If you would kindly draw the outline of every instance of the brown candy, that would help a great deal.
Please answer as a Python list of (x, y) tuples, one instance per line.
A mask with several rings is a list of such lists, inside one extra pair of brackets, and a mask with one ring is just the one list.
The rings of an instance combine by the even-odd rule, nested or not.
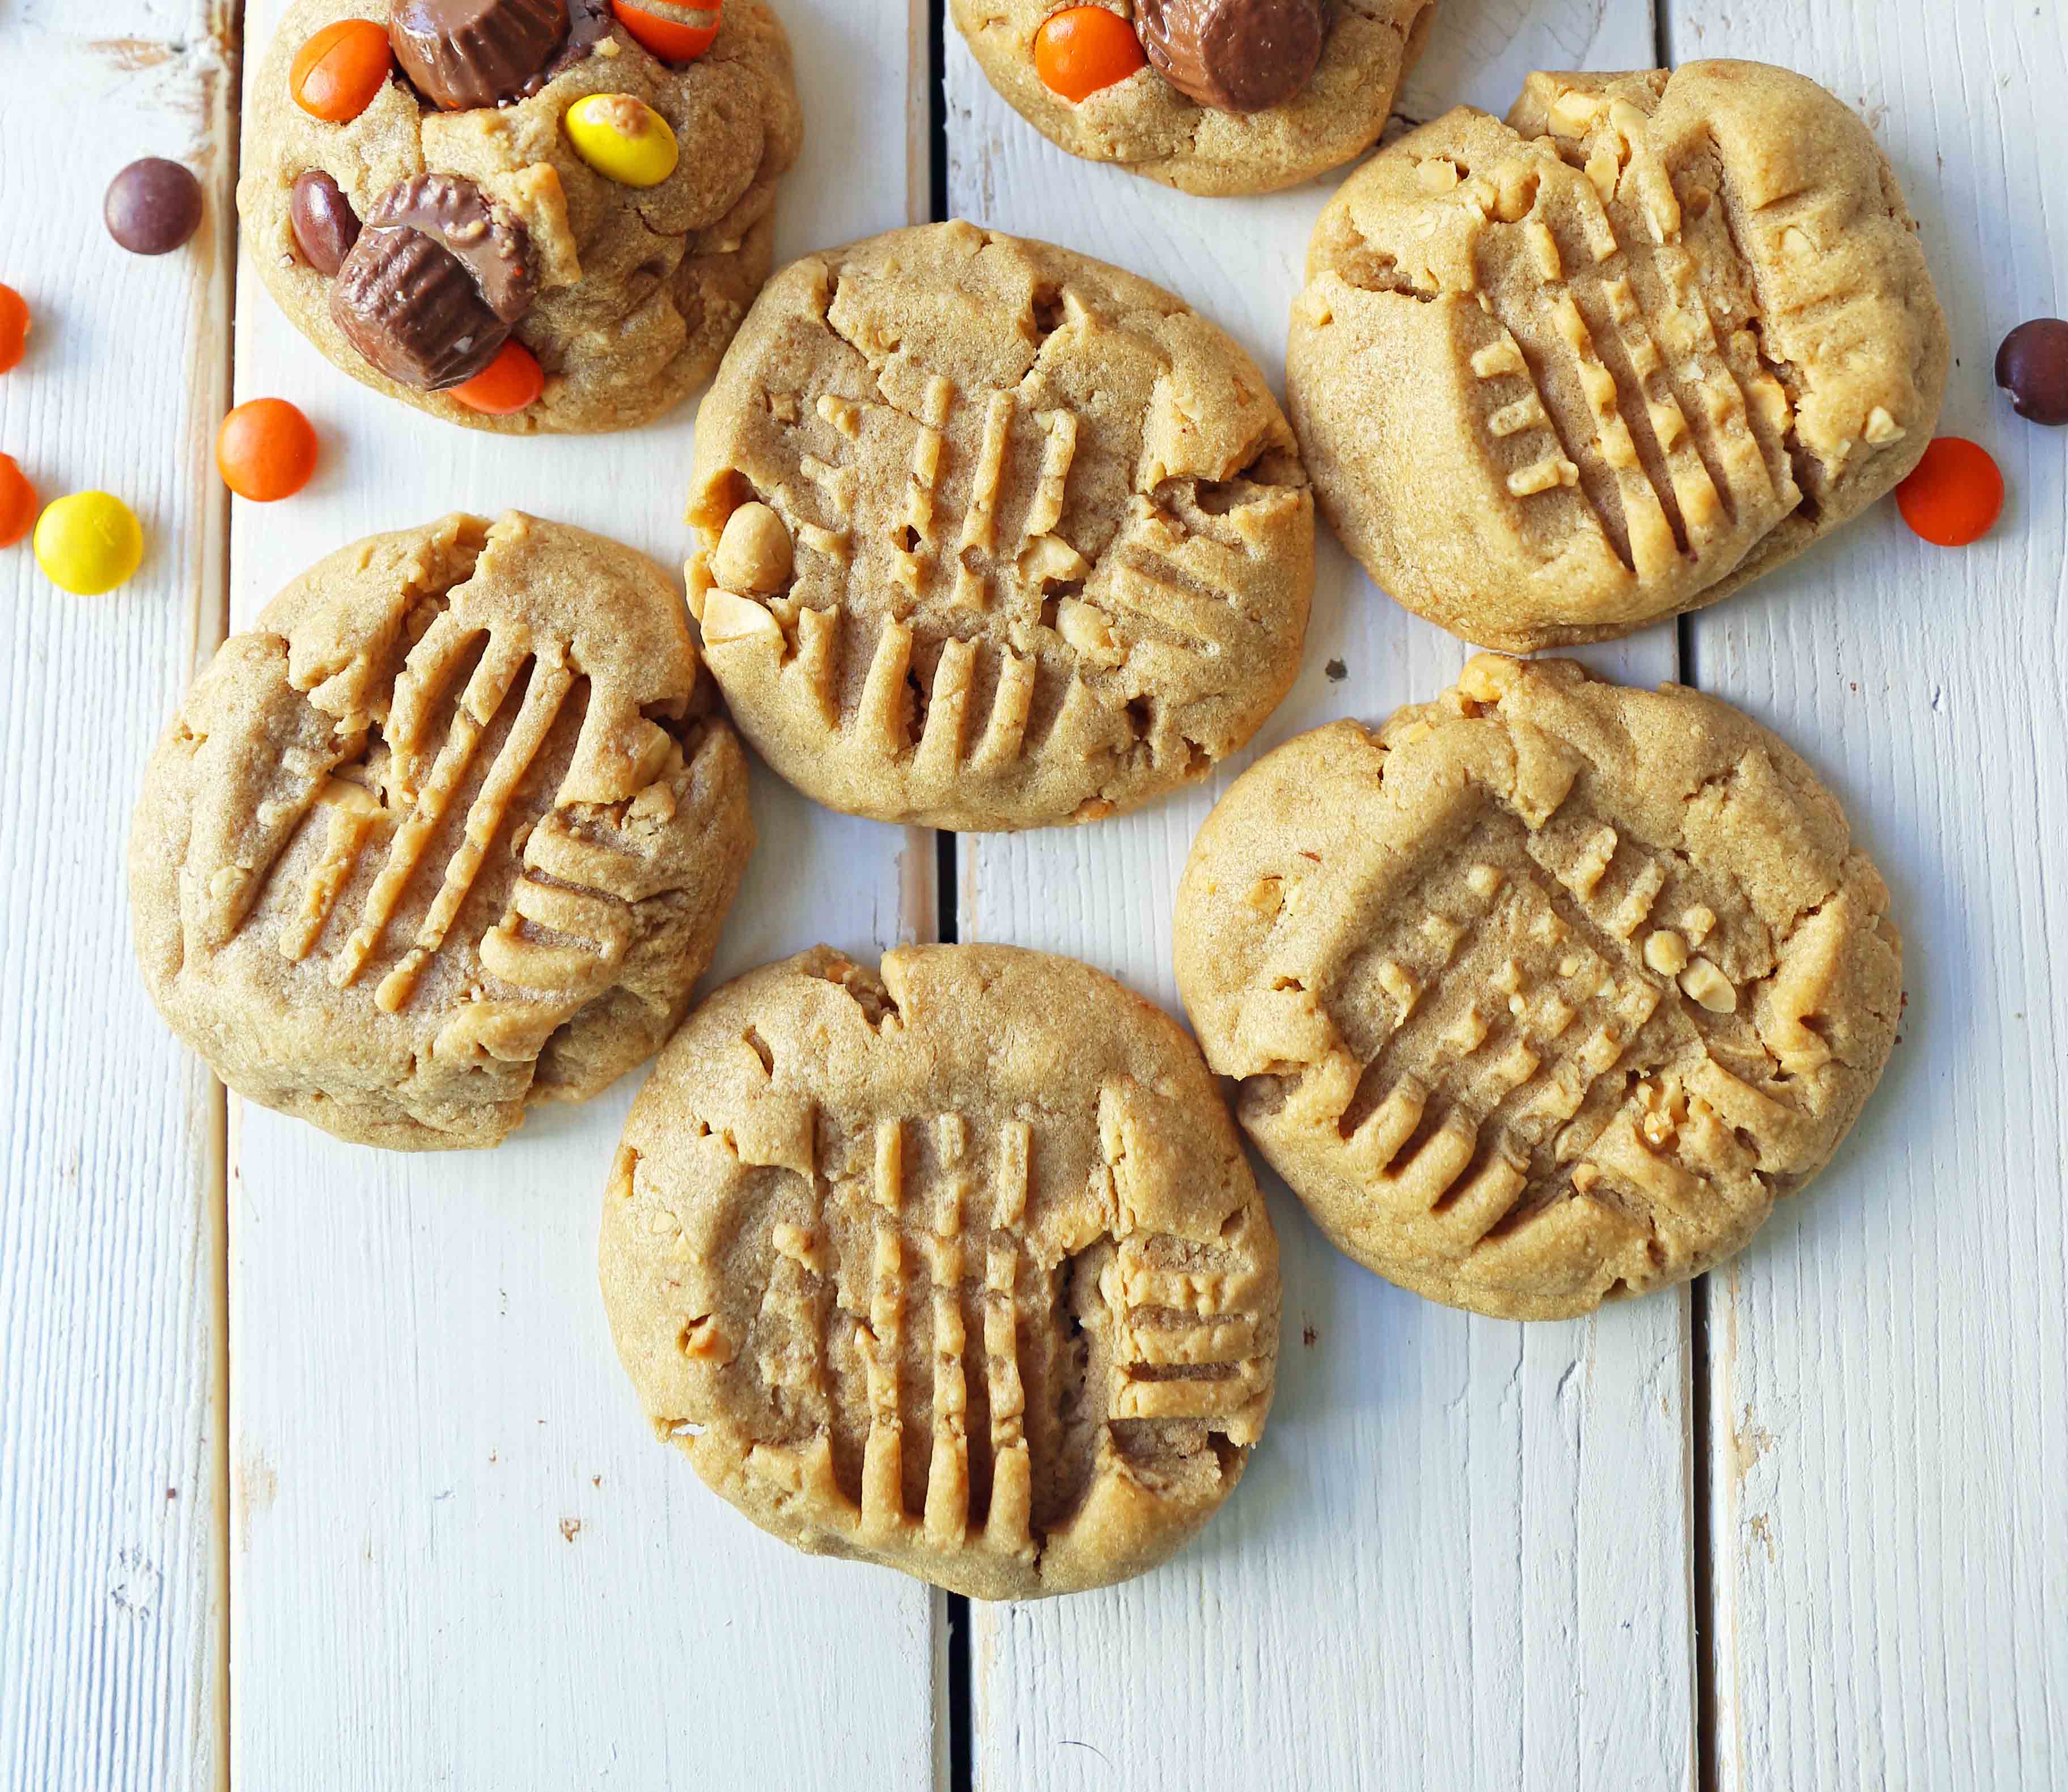
[(327, 278), (334, 277), (360, 234), (361, 223), (350, 202), (330, 175), (312, 169), (298, 177), (291, 189), (289, 212), (294, 236), (304, 258), (315, 271)]
[(568, 0), (391, 0), (389, 30), (397, 61), (419, 91), (442, 109), (454, 111), (496, 106), (517, 97), (544, 76), (569, 28)]
[(1287, 103), (1305, 88), (1318, 63), (1325, 27), (1320, 0), (1141, 0), (1136, 22), (1149, 60), (1179, 90), (1202, 105), (1235, 112), (1253, 112)]
[(2046, 318), (2028, 320), (2011, 331), (2001, 345), (1995, 362), (1995, 378), (2020, 417), (2049, 426), (2068, 425), (2068, 320)]
[(132, 163), (118, 173), (106, 193), (104, 210), (105, 226), (118, 245), (132, 254), (156, 256), (175, 250), (191, 238), (201, 222), (203, 205), (202, 189), (192, 172), (177, 162), (153, 156)]
[(438, 390), (463, 383), (488, 364), (507, 337), (509, 327), (528, 310), (535, 293), (523, 228), (493, 209), (471, 182), (455, 176), (426, 173), (398, 183), (377, 201), (332, 286), (331, 312), (342, 331), (370, 364), (393, 379), (419, 389)]

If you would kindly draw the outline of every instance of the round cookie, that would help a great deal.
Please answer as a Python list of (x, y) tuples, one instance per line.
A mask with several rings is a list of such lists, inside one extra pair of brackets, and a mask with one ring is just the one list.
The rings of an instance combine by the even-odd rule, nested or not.
[(1288, 345), (1288, 401), (1325, 514), (1377, 583), (1398, 602), (1468, 640), (1520, 652), (1608, 638), (1720, 598), (1783, 562), (1893, 488), (1931, 440), (1947, 376), (1949, 340), (1913, 223), (1887, 161), (1865, 126), (1834, 97), (1798, 75), (1758, 64), (1709, 61), (1639, 75), (1533, 74), (1506, 124), (1459, 108), (1387, 148), (1348, 181), (1317, 223)]
[(699, 541), (687, 573), (707, 656), (741, 729), (781, 775), (823, 804), (877, 819), (956, 829), (1006, 829), (1093, 819), (1127, 809), (1199, 778), (1251, 737), (1296, 676), (1313, 587), (1313, 505), (1289, 429), (1258, 368), (1225, 334), (1158, 287), (1070, 251), (951, 223), (905, 230), (796, 262), (771, 278), (731, 347), (698, 415), (689, 517)]
[[(356, 117), (335, 124), (306, 112), (291, 91), (295, 55), (322, 28), (345, 19), (389, 20), (381, 0), (299, 0), (288, 9), (250, 86), (238, 193), (246, 248), (281, 308), (328, 358), (363, 383), (454, 422), (513, 433), (630, 428), (664, 413), (704, 384), (771, 264), (776, 181), (796, 156), (802, 130), (786, 35), (763, 0), (727, 0), (716, 41), (694, 62), (664, 64), (617, 22), (603, 0), (394, 0), (405, 25), (445, 13), (543, 14), (560, 33), (546, 67), (507, 104), (443, 110), (396, 70)], [(622, 95), (653, 108), (673, 133), (680, 157), (658, 185), (633, 186), (598, 171), (577, 152), (565, 122), (569, 108), (589, 95)], [(538, 397), (503, 416), (462, 404), (448, 390), (506, 331), (535, 356), (545, 378)], [(405, 205), (405, 183), (442, 176), (431, 205)], [(452, 98), (477, 99), (486, 90), (451, 79)], [(382, 217), (412, 228), (363, 230)]]
[[(1202, 195), (1258, 193), (1292, 186), (1356, 157), (1380, 138), (1399, 83), (1420, 54), (1435, 13), (1431, 0), (1117, 0), (1111, 10), (1138, 33), (1142, 49), (1131, 73), (1074, 101), (1044, 83), (1037, 65), (1037, 39), (1066, 0), (951, 0), (952, 17), (990, 83), (1025, 119), (1066, 152), (1093, 161), (1116, 162), (1166, 185)], [(1319, 33), (1319, 56), (1282, 69), (1284, 59), (1314, 31)], [(1284, 96), (1301, 66), (1312, 73)]]
[(1781, 742), (1723, 703), (1671, 685), (1654, 693), (1597, 682), (1576, 664), (1479, 656), (1435, 702), (1402, 709), (1378, 732), (1343, 721), (1299, 737), (1264, 758), (1228, 790), (1196, 839), (1179, 889), (1174, 945), (1179, 985), (1211, 1064), (1240, 1081), (1240, 1120), (1340, 1249), (1383, 1276), (1430, 1298), (1502, 1318), (1560, 1318), (1691, 1278), (1742, 1247), (1773, 1208), (1822, 1168), (1854, 1120), (1887, 1061), (1902, 1000), (1900, 945), (1883, 882), (1831, 797)]
[(605, 1301), (619, 1352), (657, 1436), (683, 1449), (706, 1482), (765, 1530), (803, 1550), (884, 1564), (975, 1598), (1018, 1599), (1084, 1590), (1145, 1572), (1180, 1549), (1234, 1489), (1262, 1432), (1272, 1391), (1280, 1301), (1275, 1234), (1219, 1091), (1189, 1038), (1160, 1010), (1076, 961), (1008, 946), (921, 946), (889, 951), (876, 975), (823, 947), (743, 977), (706, 999), (670, 1042), (630, 1111), (606, 1197), (600, 1253)]
[(217, 652), (153, 754), (128, 844), (132, 924), (146, 983), (166, 1021), (242, 1096), (312, 1121), (343, 1140), (399, 1148), (494, 1145), (533, 1102), (584, 1099), (658, 1050), (688, 1006), (752, 847), (744, 753), (710, 700), (676, 591), (650, 560), (594, 534), (511, 512), (493, 525), (467, 515), (360, 542), (319, 562)]

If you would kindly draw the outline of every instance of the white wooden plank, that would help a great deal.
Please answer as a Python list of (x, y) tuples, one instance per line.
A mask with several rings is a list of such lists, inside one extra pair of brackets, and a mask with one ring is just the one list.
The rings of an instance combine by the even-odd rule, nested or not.
[[(145, 758), (223, 608), (226, 510), (205, 469), (229, 367), (229, 55), (219, 26), (197, 5), (99, 6), (88, 33), (70, 9), (38, 6), (0, 22), (10, 90), (0, 119), (0, 278), (26, 295), (35, 320), (27, 359), (0, 380), (0, 441), (48, 498), (97, 486), (124, 495), (147, 523), (147, 558), (139, 576), (114, 595), (88, 599), (57, 591), (37, 571), (26, 542), (0, 555), (0, 685), (9, 695), (1, 732), (0, 1059), (10, 1069), (0, 1115), (0, 1782), (12, 1787), (181, 1789), (214, 1785), (222, 1766), (222, 1412), (219, 1403), (222, 1103), (210, 1079), (160, 1026), (131, 960), (123, 863), (130, 807)], [(187, 161), (210, 194), (203, 232), (179, 254), (146, 262), (120, 251), (101, 226), (102, 193), (117, 169), (145, 153)]]
[(1997, 0), (1949, 10), (1915, 0), (1737, 1), (1675, 4), (1669, 23), (1676, 56), (1745, 55), (1801, 69), (1862, 110), (1895, 161), (1948, 313), (1956, 362), (1941, 431), (1979, 439), (1999, 458), (2011, 496), (1995, 533), (1964, 551), (1925, 547), (1887, 504), (1797, 563), (1695, 621), (1695, 681), (1776, 726), (1834, 786), (1889, 881), (1906, 945), (1907, 1022), (1883, 1088), (1830, 1171), (1715, 1282), (1709, 1326), (1719, 1784), (1727, 1786), (2060, 1785), (2067, 1776), (2068, 1343), (2062, 1307), (2067, 980), (2059, 837), (2068, 778), (2061, 620), (2068, 592), (2068, 435), (2021, 422), (1995, 394), (1990, 367), (2001, 336), (2026, 316), (2068, 313), (2068, 246), (2058, 189), (2068, 159), (2068, 17), (2056, 6)]
[[(232, 1103), (234, 1770), (246, 1786), (737, 1786), (813, 1783), (829, 1759), (875, 1783), (920, 1785), (933, 1773), (935, 1599), (914, 1583), (799, 1556), (751, 1529), (650, 1437), (616, 1363), (596, 1291), (595, 1241), (602, 1181), (636, 1076), (583, 1109), (541, 1113), (495, 1153), (404, 1158), (343, 1146), (267, 1111)], [(513, 505), (600, 530), (679, 564), (692, 412), (628, 435), (518, 441), (457, 429), (376, 397), (328, 366), (287, 326), (248, 268), (240, 278), (237, 395), (293, 396), (324, 433), (325, 468), (303, 497), (272, 510), (237, 504), (232, 592), (240, 622), (300, 568), (336, 544), (461, 506), (489, 513)], [(906, 17), (866, 1), (784, 7), (807, 111), (807, 145), (779, 201), (780, 255), (902, 222), (907, 214)], [(855, 952), (881, 949), (926, 919), (903, 892), (930, 883), (931, 840), (816, 810), (757, 768), (754, 797), (760, 843), (713, 973), (723, 977), (824, 938)], [(254, 5), (251, 65), (280, 7)], [(809, 1689), (807, 1715), (779, 1721), (771, 1702)]]
[[(1214, 1788), (1250, 1785), (1262, 1760), (1288, 1786), (1663, 1784), (1694, 1776), (1685, 1406), (1686, 1296), (1671, 1294), (1573, 1325), (1505, 1325), (1451, 1312), (1393, 1288), (1333, 1252), (1291, 1196), (1272, 1183), (1287, 1293), (1278, 1397), (1267, 1440), (1229, 1508), (1178, 1562), (1136, 1583), (1060, 1604), (979, 1609), (975, 1618), (975, 1746), (980, 1785), (1069, 1787), (1130, 1784), (1148, 1759), (1176, 1783)], [(1191, 839), (1212, 801), (1257, 751), (1343, 713), (1374, 719), (1441, 689), (1466, 656), (1459, 644), (1390, 604), (1324, 532), (1313, 616), (1301, 681), (1256, 743), (1202, 790), (1117, 822), (1021, 836), (961, 837), (957, 916), (962, 937), (1007, 939), (1089, 958), (1177, 1011), (1169, 960), (1171, 896)], [(953, 39), (947, 63), (951, 197), (956, 213), (1112, 259), (1172, 287), (1231, 331), (1276, 381), (1309, 230), (1333, 181), (1260, 200), (1195, 199), (1061, 156), (1003, 105)], [(1402, 109), (1424, 118), (1462, 99), (1503, 111), (1529, 67), (1647, 66), (1653, 22), (1645, 4), (1512, 3), (1446, 6)], [(1671, 627), (1583, 656), (1611, 675), (1650, 683), (1675, 674)]]

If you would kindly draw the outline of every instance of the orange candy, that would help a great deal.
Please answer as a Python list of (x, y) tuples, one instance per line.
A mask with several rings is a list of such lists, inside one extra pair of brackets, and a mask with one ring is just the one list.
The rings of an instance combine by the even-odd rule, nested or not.
[(694, 26), (682, 23), (627, 3), (627, 0), (612, 0), (612, 10), (618, 22), (644, 47), (662, 61), (676, 63), (690, 62), (704, 55), (718, 36), (722, 0), (711, 0), (708, 6), (694, 9), (708, 14), (712, 22), (707, 26)]
[(536, 400), (543, 389), (544, 374), (535, 355), (515, 339), (507, 341), (485, 368), (469, 380), (450, 389), (450, 396), (468, 408), (487, 415), (501, 416), (521, 412)]
[(1944, 547), (1969, 545), (1988, 532), (2001, 514), (2005, 494), (2004, 480), (1996, 462), (1985, 449), (1964, 437), (1937, 437), (1929, 445), (1915, 469), (1895, 488), (1898, 505), (1907, 524), (1923, 539)]
[(30, 326), (30, 316), (26, 304), (17, 291), (0, 284), (0, 373), (10, 370), (22, 360)]
[(317, 435), (304, 415), (291, 403), (276, 398), (262, 398), (239, 405), (228, 413), (219, 429), (215, 450), (218, 468), (226, 485), (240, 496), (258, 502), (271, 502), (291, 496), (306, 485), (315, 470), (318, 457)]
[(11, 457), (0, 453), (0, 548), (12, 547), (26, 534), (35, 519), (39, 506), (39, 494)]
[(387, 32), (381, 25), (361, 18), (336, 22), (311, 35), (295, 55), (291, 70), (291, 91), (299, 106), (314, 116), (333, 123), (347, 123), (360, 116), (377, 96), (390, 74), (392, 52)]
[(1146, 63), (1146, 53), (1130, 22), (1102, 6), (1081, 4), (1055, 13), (1044, 20), (1034, 37), (1034, 55), (1037, 75), (1047, 88), (1073, 104), (1127, 78)]

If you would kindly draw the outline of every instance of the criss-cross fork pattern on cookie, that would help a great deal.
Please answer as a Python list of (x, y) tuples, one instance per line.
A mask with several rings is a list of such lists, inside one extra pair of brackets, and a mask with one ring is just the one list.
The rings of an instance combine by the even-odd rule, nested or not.
[[(163, 990), (174, 1008), (202, 1021), (233, 1085), (348, 1132), (366, 1107), (404, 1144), (417, 1128), (472, 1143), (474, 1129), (507, 1130), (538, 1079), (548, 1091), (582, 1095), (657, 1046), (702, 966), (748, 843), (740, 750), (726, 729), (694, 714), (695, 656), (657, 568), (598, 539), (513, 514), (491, 527), (464, 517), (345, 551), (298, 583), (205, 674), (163, 749), (140, 815), (140, 843), (156, 827), (175, 843), (176, 916), (150, 909), (150, 933), (177, 920), (178, 938)], [(616, 1044), (583, 1043), (564, 1065), (539, 1059), (609, 1010)], [(253, 1005), (278, 1014), (263, 1027), (227, 1018)], [(595, 619), (578, 622), (565, 605), (578, 598)]]
[(1317, 223), (1288, 354), (1288, 391), (1320, 493), (1348, 542), (1390, 594), (1473, 640), (1520, 650), (1603, 636), (1718, 597), (1788, 557), (1895, 484), (1928, 441), (1947, 372), (1946, 334), (1908, 213), (1871, 136), (1836, 100), (1800, 77), (1748, 64), (1693, 63), (1671, 75), (1532, 75), (1506, 124), (1463, 108), (1404, 138), (1351, 181)]
[[(1459, 1303), (1525, 1317), (1569, 1312), (1687, 1277), (1743, 1244), (1773, 1205), (1820, 1168), (1863, 1102), (1888, 1053), (1899, 998), (1899, 956), (1880, 879), (1793, 757), (1742, 720), (1688, 693), (1619, 692), (1566, 668), (1481, 659), (1439, 703), (1401, 713), (1378, 737), (1345, 722), (1289, 743), (1232, 790), (1203, 832), (1180, 893), (1179, 979), (1212, 1063), (1242, 1079), (1241, 1119), (1347, 1251), (1404, 1284)], [(1313, 827), (1314, 803), (1339, 807), (1335, 821)]]
[[(1312, 580), (1312, 504), (1287, 426), (1256, 368), (1219, 331), (1148, 284), (1060, 250), (951, 225), (904, 232), (796, 265), (774, 280), (737, 341), (700, 419), (690, 514), (702, 540), (688, 572), (708, 657), (744, 729), (785, 777), (834, 807), (894, 819), (991, 827), (1096, 819), (1203, 774), (1257, 726), (1295, 673)], [(727, 526), (743, 506), (782, 538), (772, 558), (751, 567), (727, 554)]]
[[(1275, 1244), (1225, 1119), (1193, 1111), (1183, 1098), (1216, 1099), (1201, 1066), (1183, 1092), (1105, 1067), (1045, 1084), (1024, 1074), (1052, 1063), (1060, 1029), (1041, 1046), (1003, 1049), (998, 1081), (959, 1101), (922, 1067), (966, 1050), (939, 1037), (965, 1024), (934, 1003), (992, 995), (1034, 997), (1041, 957), (988, 952), (973, 976), (951, 961), (885, 967), (885, 986), (824, 952), (742, 981), (693, 1016), (629, 1124), (605, 1221), (605, 1282), (621, 1346), (659, 1431), (682, 1442), (707, 1480), (768, 1527), (806, 1546), (877, 1559), (987, 1597), (1053, 1591), (1120, 1577), (1175, 1547), (1226, 1494), (1260, 1432), (1272, 1388), (1278, 1306)], [(1070, 965), (1051, 999), (1100, 1000), (1097, 974)], [(1146, 1072), (1183, 1042), (1159, 1036), (1137, 1067)]]

